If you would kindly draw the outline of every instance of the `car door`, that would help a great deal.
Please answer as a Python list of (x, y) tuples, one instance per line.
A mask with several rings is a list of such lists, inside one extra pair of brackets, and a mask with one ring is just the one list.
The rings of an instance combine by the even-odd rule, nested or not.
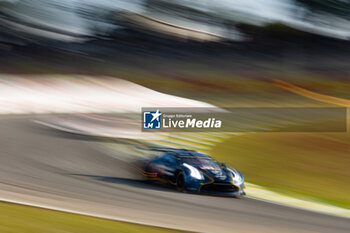
[(161, 167), (163, 177), (170, 181), (172, 181), (175, 174), (177, 163), (177, 161), (174, 154), (172, 153), (166, 153), (161, 159), (162, 169)]

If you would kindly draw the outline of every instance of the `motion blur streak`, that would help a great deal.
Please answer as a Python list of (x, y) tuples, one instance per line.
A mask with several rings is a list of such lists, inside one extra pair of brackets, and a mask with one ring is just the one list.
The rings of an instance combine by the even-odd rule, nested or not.
[[(241, 232), (349, 232), (350, 228), (348, 219), (339, 218), (271, 204), (249, 199), (237, 199), (185, 194), (169, 189), (141, 182), (137, 174), (122, 162), (95, 150), (94, 141), (90, 139), (49, 130), (31, 122), (29, 117), (19, 117), (15, 119), (3, 116), (0, 120), (0, 131), (5, 133), (1, 135), (0, 144), (2, 155), (0, 159), (0, 186), (4, 198), (30, 201), (38, 204), (42, 204), (94, 214), (107, 215), (152, 224), (203, 232), (230, 232), (234, 229)], [(16, 142), (17, 146), (8, 142)], [(123, 156), (121, 150), (118, 156)]]
[[(313, 10), (316, 4), (312, 1), (292, 0), (241, 0), (237, 1), (229, 0), (196, 1), (180, 0), (175, 1), (157, 0), (136, 0), (128, 1), (124, 0), (102, 1), (86, 0), (82, 1), (70, 0), (0, 0), (0, 21), (12, 37), (17, 32), (22, 33), (21, 39), (37, 40), (38, 36), (66, 41), (83, 41), (93, 37), (109, 36), (114, 30), (118, 30), (126, 26), (133, 27), (139, 27), (159, 33), (169, 33), (173, 36), (203, 40), (217, 40), (217, 37), (232, 40), (243, 40), (247, 38), (235, 27), (240, 24), (261, 25), (272, 23), (282, 23), (294, 28), (336, 38), (349, 39), (350, 32), (348, 15), (350, 8), (350, 3), (346, 1), (335, 1), (339, 8), (332, 8), (332, 1), (328, 0), (318, 4), (320, 9)], [(122, 17), (126, 12), (129, 17)]]
[[(319, 114), (322, 121), (312, 118), (302, 123), (312, 122), (315, 130), (328, 125), (335, 110), (334, 105), (349, 107), (350, 93), (350, 0), (49, 0), (0, 0), (0, 195), (3, 199), (40, 205), (154, 225), (200, 232), (266, 232), (307, 233), (350, 232), (350, 219), (277, 205), (272, 203), (291, 204), (295, 199), (302, 199), (298, 203), (316, 211), (319, 206), (327, 214), (350, 208), (350, 134), (343, 129), (323, 132), (301, 130), (296, 132), (271, 132), (273, 128), (286, 129), (298, 120), (295, 108), (307, 108), (314, 114), (312, 107), (329, 108), (329, 114)], [(219, 167), (234, 167), (241, 172), (247, 182), (247, 197), (239, 199), (181, 193), (170, 188), (145, 182), (130, 164), (137, 156), (144, 159), (157, 153), (142, 151), (156, 146), (201, 151), (219, 161)], [(242, 116), (235, 128), (244, 129), (239, 132), (171, 132), (160, 128), (159, 132), (142, 132), (141, 109), (163, 107), (211, 108), (290, 108), (286, 118), (264, 114), (259, 120), (267, 119), (267, 127), (254, 120), (257, 114), (251, 113)], [(179, 191), (183, 190), (186, 180), (177, 167), (174, 172)], [(253, 187), (268, 197), (271, 203), (251, 199)], [(342, 108), (341, 121), (345, 124), (346, 109)], [(165, 173), (165, 166), (159, 166), (157, 174)], [(31, 232), (37, 231), (27, 225), (22, 227)], [(0, 226), (0, 230), (12, 231), (6, 226)], [(59, 232), (66, 232), (63, 221)], [(219, 184), (231, 186), (227, 180)], [(160, 123), (148, 126), (160, 127)]]
[(0, 107), (0, 114), (19, 113), (82, 113), (93, 112), (116, 113), (139, 112), (143, 106), (168, 107), (212, 107), (212, 105), (201, 102), (165, 94), (158, 92), (124, 80), (108, 77), (100, 77), (78, 76), (71, 77), (61, 76), (30, 76), (26, 77), (6, 76), (2, 75), (0, 79), (0, 97), (2, 104)]
[(350, 100), (334, 97), (313, 92), (298, 86), (279, 80), (275, 80), (276, 85), (277, 85), (287, 90), (301, 95), (309, 98), (327, 103), (329, 103), (346, 107), (350, 107)]

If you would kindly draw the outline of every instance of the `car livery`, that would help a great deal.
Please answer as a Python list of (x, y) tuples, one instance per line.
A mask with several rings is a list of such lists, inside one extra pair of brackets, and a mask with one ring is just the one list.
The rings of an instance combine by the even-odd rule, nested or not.
[(142, 174), (146, 176), (148, 179), (163, 182), (175, 186), (179, 191), (220, 195), (225, 195), (237, 197), (241, 195), (245, 195), (244, 188), (244, 179), (241, 173), (235, 169), (227, 168), (225, 164), (214, 160), (207, 155), (191, 150), (183, 149), (151, 148), (155, 151), (161, 152), (161, 154), (152, 159), (149, 160), (143, 164)]

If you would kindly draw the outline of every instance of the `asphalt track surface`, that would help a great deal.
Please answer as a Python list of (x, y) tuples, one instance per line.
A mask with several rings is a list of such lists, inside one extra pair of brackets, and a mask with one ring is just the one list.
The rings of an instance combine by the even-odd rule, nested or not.
[(14, 117), (2, 116), (0, 120), (0, 195), (9, 195), (13, 198), (21, 198), (32, 201), (39, 201), (44, 204), (51, 205), (104, 215), (113, 216), (146, 223), (203, 232), (340, 232), (350, 232), (350, 220), (343, 218), (320, 214), (273, 204), (247, 198), (240, 199), (179, 193), (169, 188), (147, 183), (140, 180), (136, 172), (123, 162), (107, 155), (94, 147), (96, 142), (92, 139), (63, 133), (40, 126), (31, 121), (34, 117), (30, 116), (22, 117)]

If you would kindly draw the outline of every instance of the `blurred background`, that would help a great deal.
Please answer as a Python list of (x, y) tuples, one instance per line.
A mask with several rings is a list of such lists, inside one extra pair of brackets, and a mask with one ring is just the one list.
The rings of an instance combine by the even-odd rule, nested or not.
[[(20, 86), (35, 85), (27, 80), (38, 80), (54, 87), (56, 94), (67, 86), (58, 88), (60, 80), (72, 79), (74, 83), (82, 82), (90, 86), (99, 85), (100, 91), (114, 84), (118, 87), (125, 84), (112, 83), (114, 78), (128, 81), (159, 92), (220, 107), (350, 107), (350, 0), (128, 0), (0, 0), (0, 77), (3, 83)], [(350, 136), (348, 132), (332, 133), (260, 133), (255, 133), (215, 135), (221, 138), (217, 143), (211, 143), (206, 152), (214, 157), (238, 168), (245, 176), (247, 182), (262, 186), (274, 191), (303, 199), (312, 200), (350, 209), (350, 154)], [(88, 112), (112, 113), (116, 111), (113, 104), (104, 107), (91, 105), (91, 100), (82, 99), (82, 103), (89, 108)], [(11, 100), (8, 108), (2, 107), (3, 113), (7, 114), (13, 107)], [(179, 135), (167, 137), (168, 141), (179, 140)], [(160, 97), (154, 97), (151, 102), (139, 103), (151, 105)], [(125, 99), (124, 107), (131, 97)], [(120, 88), (121, 93), (129, 89)], [(134, 94), (142, 92), (133, 89)], [(98, 85), (96, 80), (102, 80)]]

